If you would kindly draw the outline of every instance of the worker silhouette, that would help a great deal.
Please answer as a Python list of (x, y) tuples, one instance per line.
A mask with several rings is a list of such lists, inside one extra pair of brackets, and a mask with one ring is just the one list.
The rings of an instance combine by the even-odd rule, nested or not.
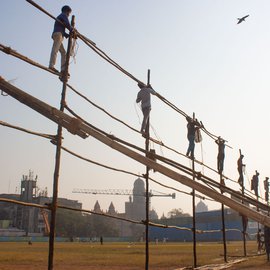
[(264, 181), (265, 196), (265, 199), (267, 203), (269, 200), (269, 177), (266, 177)]
[(257, 198), (258, 196), (258, 191), (259, 177), (259, 173), (256, 169), (255, 174), (256, 175), (253, 175), (251, 182), (251, 190), (254, 190), (254, 192)]
[(224, 141), (221, 137), (217, 137), (219, 138), (215, 141), (217, 143), (218, 147), (217, 164), (217, 169), (220, 175), (221, 174), (222, 174), (224, 167), (225, 151), (225, 139)]
[(186, 156), (190, 156), (193, 160), (195, 157), (194, 158), (195, 142), (195, 138), (196, 132), (199, 128), (200, 125), (196, 119), (193, 119), (188, 116), (187, 115), (186, 119), (188, 123), (187, 126), (187, 138), (189, 142), (189, 145), (186, 154)]
[(146, 86), (144, 83), (139, 82), (138, 85), (138, 86), (141, 90), (138, 92), (136, 101), (137, 103), (141, 102), (141, 107), (143, 114), (143, 119), (141, 127), (141, 130), (140, 130), (144, 137), (145, 135), (146, 137), (146, 129), (147, 123), (149, 119), (151, 108), (151, 94), (156, 95), (156, 92), (153, 90), (151, 85), (150, 84)]
[(100, 244), (103, 245), (103, 236), (100, 236)]
[(63, 45), (63, 41), (64, 37), (67, 38), (70, 36), (65, 31), (66, 27), (71, 33), (73, 30), (68, 19), (68, 18), (72, 11), (70, 7), (68, 6), (63, 6), (61, 10), (62, 12), (57, 18), (55, 22), (53, 32), (52, 34), (53, 44), (50, 57), (49, 68), (56, 72), (60, 72), (53, 66), (55, 66), (57, 57), (57, 53), (60, 52), (61, 56), (61, 72), (63, 75), (65, 68), (66, 56), (66, 52)]
[(239, 175), (238, 183), (242, 186), (243, 186), (244, 181), (243, 170), (244, 166), (245, 168), (245, 164), (243, 164), (243, 161), (244, 155), (240, 154), (240, 156), (237, 162), (237, 167)]

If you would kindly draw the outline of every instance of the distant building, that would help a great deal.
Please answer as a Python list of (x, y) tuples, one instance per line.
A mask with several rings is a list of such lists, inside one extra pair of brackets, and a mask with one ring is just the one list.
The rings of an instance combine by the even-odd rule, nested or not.
[(94, 206), (94, 209), (93, 210), (97, 213), (102, 213), (99, 202), (97, 200)]
[[(197, 241), (222, 241), (222, 227), (221, 210), (213, 210), (211, 211), (196, 213), (196, 229), (209, 231), (214, 230), (214, 232), (210, 233), (199, 233), (196, 237)], [(239, 213), (232, 210), (226, 207), (224, 212), (225, 216), (225, 225), (226, 229), (233, 229), (226, 232), (226, 237), (227, 241), (235, 241), (242, 240), (242, 218)], [(192, 241), (193, 237), (193, 233), (192, 230), (188, 231), (184, 230), (179, 230), (172, 228), (164, 229), (156, 227), (150, 227), (150, 240), (158, 239), (162, 239), (166, 238), (170, 241)], [(165, 225), (170, 225), (192, 229), (193, 223), (192, 217), (178, 217), (180, 218), (165, 219), (158, 221)], [(256, 222), (249, 220), (248, 224), (247, 233), (247, 239), (252, 239), (256, 233), (258, 228), (255, 226)]]
[(110, 215), (116, 215), (117, 213), (113, 204), (113, 203), (112, 201), (110, 205), (107, 213)]
[(146, 214), (145, 201), (146, 200), (145, 195), (145, 185), (143, 180), (139, 178), (135, 180), (133, 190), (133, 200), (131, 195), (129, 198), (129, 201), (125, 203), (125, 210), (126, 218), (137, 220), (141, 220), (145, 219)]
[[(39, 208), (29, 207), (24, 206), (12, 203), (0, 202), (0, 221), (9, 220), (9, 230), (16, 228), (20, 230), (20, 234), (29, 235), (37, 234), (42, 236), (45, 232), (45, 226), (44, 217), (41, 212)], [(37, 175), (34, 180), (33, 172), (29, 171), (29, 175), (23, 175), (21, 182), (20, 194), (0, 194), (0, 197), (10, 199), (17, 200), (29, 203), (33, 203), (43, 205), (48, 204), (52, 202), (52, 198), (41, 196), (39, 195), (46, 195), (46, 192), (38, 194), (37, 183)], [(64, 198), (58, 198), (58, 204), (61, 205), (78, 209), (82, 209), (82, 204), (77, 201), (71, 200)], [(3, 232), (0, 231), (0, 235), (4, 235)]]
[[(129, 201), (125, 203), (125, 213), (118, 213), (115, 208), (112, 201), (108, 209), (105, 213), (115, 216), (123, 218), (132, 219), (130, 220), (140, 221), (145, 220), (146, 216), (146, 210), (145, 185), (144, 181), (140, 178), (135, 180), (133, 187), (132, 196), (129, 196)], [(119, 220), (112, 220), (111, 223), (119, 229), (119, 236), (124, 237), (134, 237), (134, 239), (138, 240), (142, 238), (144, 233), (144, 225), (132, 224), (128, 222)], [(157, 212), (153, 209), (149, 211), (149, 218), (153, 220), (158, 218)], [(93, 210), (98, 213), (103, 213), (103, 212), (98, 201), (96, 201), (95, 205)]]
[(206, 212), (208, 211), (208, 207), (201, 199), (200, 202), (196, 205), (195, 210), (196, 213)]

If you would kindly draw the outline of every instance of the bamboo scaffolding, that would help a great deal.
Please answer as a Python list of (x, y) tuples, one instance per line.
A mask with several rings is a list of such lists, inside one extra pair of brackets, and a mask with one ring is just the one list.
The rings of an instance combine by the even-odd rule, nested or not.
[[(200, 183), (193, 181), (189, 178), (162, 165), (157, 163), (149, 158), (145, 157), (130, 149), (101, 134), (77, 119), (63, 113), (47, 104), (28, 94), (16, 87), (12, 85), (0, 77), (0, 89), (14, 98), (58, 124), (60, 124), (70, 132), (85, 138), (89, 135), (95, 138), (99, 141), (129, 157), (136, 161), (145, 165), (176, 181), (177, 182), (187, 186), (213, 199), (218, 202), (222, 203), (243, 215), (244, 215), (266, 226), (270, 226), (270, 217), (262, 213), (256, 211), (232, 199), (227, 197), (212, 189)], [(73, 125), (75, 121), (76, 125)]]

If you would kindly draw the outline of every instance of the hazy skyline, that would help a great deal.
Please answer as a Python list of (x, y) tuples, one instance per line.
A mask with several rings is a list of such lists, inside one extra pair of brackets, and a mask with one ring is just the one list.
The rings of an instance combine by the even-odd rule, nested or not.
[[(188, 1), (179, 0), (163, 1), (159, 0), (117, 1), (44, 1), (35, 1), (57, 17), (60, 12), (61, 7), (66, 4), (70, 5), (76, 18), (76, 28), (91, 39), (122, 66), (141, 80), (146, 80), (147, 69), (151, 68), (151, 82), (154, 89), (190, 115), (194, 112), (210, 131), (223, 137), (233, 149), (226, 149), (225, 167), (224, 173), (234, 179), (238, 178), (236, 165), (239, 147), (245, 155), (244, 162), (247, 166), (247, 173), (250, 179), (257, 169), (260, 173), (260, 187), (263, 192), (263, 181), (269, 174), (269, 169), (270, 128), (267, 124), (269, 116), (268, 112), (270, 80), (270, 40), (268, 16), (270, 2), (266, 0)], [(134, 82), (111, 66), (78, 40), (79, 47), (76, 57), (76, 64), (73, 60), (70, 67), (71, 78), (69, 82), (95, 102), (139, 130), (142, 115), (135, 102), (136, 96), (139, 89)], [(55, 147), (44, 139), (31, 136), (5, 127), (1, 127), (1, 174), (0, 193), (13, 192), (19, 184), (23, 174), (28, 174), (29, 169), (39, 176), (39, 184), (41, 188), (48, 187), (50, 196), (52, 193)], [(0, 2), (2, 13), (0, 20), (4, 26), (1, 31), (1, 43), (8, 46), (44, 65), (48, 65), (52, 43), (51, 34), (54, 22), (25, 1), (14, 0)], [(81, 201), (84, 208), (93, 209), (95, 201), (99, 200), (102, 209), (106, 210), (112, 200), (119, 212), (124, 211), (124, 201), (128, 201), (128, 196), (105, 196), (72, 194), (73, 188), (105, 189), (131, 189), (136, 178), (103, 169), (79, 160), (63, 152), (60, 175), (59, 196)], [(8, 80), (15, 79), (14, 85), (55, 107), (59, 107), (62, 84), (56, 77), (1, 52), (0, 57), (0, 75)], [(186, 120), (153, 96), (152, 101), (151, 124), (163, 142), (185, 154), (188, 144), (186, 137)], [(64, 146), (90, 159), (119, 168), (126, 169), (136, 173), (144, 173), (145, 167), (108, 148), (90, 137), (85, 141), (64, 131)], [(52, 134), (56, 134), (56, 125), (10, 97), (0, 96), (0, 120), (36, 131)], [(104, 130), (144, 148), (143, 138), (117, 123), (72, 93), (68, 91), (67, 104), (91, 123)], [(174, 208), (181, 208), (186, 212), (191, 212), (191, 198), (178, 193), (175, 200), (167, 198), (152, 198), (152, 205), (160, 216)], [(203, 133), (203, 143), (196, 145), (195, 157), (216, 168), (217, 145)], [(154, 179), (187, 191), (191, 190), (157, 173), (150, 173)], [(163, 149), (163, 154), (189, 166), (191, 162)], [(151, 183), (150, 189), (169, 193), (173, 192)], [(237, 19), (250, 14), (244, 23), (237, 25)], [(210, 209), (220, 208), (219, 203), (208, 203)], [(219, 178), (204, 168), (206, 174), (219, 181)], [(226, 182), (231, 187), (238, 190), (238, 185)], [(162, 154), (160, 147), (155, 146), (156, 151)], [(60, 55), (58, 55), (57, 69), (60, 63)], [(248, 180), (246, 186), (250, 189)], [(204, 169), (197, 166), (197, 170)]]

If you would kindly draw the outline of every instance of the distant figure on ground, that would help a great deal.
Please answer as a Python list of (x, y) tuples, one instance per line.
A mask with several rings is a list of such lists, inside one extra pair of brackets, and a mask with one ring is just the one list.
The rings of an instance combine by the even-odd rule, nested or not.
[(248, 15), (245, 16), (241, 18), (237, 18), (238, 20), (237, 24), (239, 24), (243, 22), (243, 20), (244, 22), (246, 18), (250, 16)]
[(222, 174), (224, 167), (225, 151), (225, 142), (221, 137), (217, 137), (219, 138), (215, 141), (218, 145), (218, 149), (217, 162), (217, 169), (220, 175), (221, 174)]
[(100, 236), (100, 244), (103, 245), (103, 238), (104, 237)]
[(257, 198), (258, 196), (258, 191), (259, 177), (259, 173), (256, 169), (255, 174), (256, 175), (253, 175), (251, 182), (251, 190), (254, 190), (254, 192)]
[(243, 161), (244, 155), (241, 154), (237, 162), (237, 168), (239, 173), (239, 177), (238, 182), (241, 186), (243, 186), (244, 180), (243, 172), (243, 168), (245, 165), (244, 166)]
[(186, 119), (188, 123), (187, 126), (187, 136), (189, 143), (188, 150), (187, 148), (186, 156), (190, 156), (193, 160), (194, 159), (195, 141), (196, 130), (199, 129), (199, 123), (195, 120), (187, 116)]
[(261, 252), (263, 248), (264, 243), (264, 239), (262, 238), (264, 238), (264, 234), (262, 233), (261, 229), (258, 229), (257, 235), (257, 239), (258, 249), (257, 247), (258, 254), (261, 254)]
[(270, 259), (270, 228), (266, 226), (264, 226), (264, 233), (265, 249), (267, 257), (267, 261), (269, 261)]
[[(68, 6), (63, 6), (61, 11), (63, 12), (57, 17), (59, 21), (55, 21), (54, 28), (52, 35), (53, 43), (50, 59), (49, 66), (50, 69), (56, 72), (60, 72), (53, 66), (55, 66), (58, 50), (61, 54), (61, 72), (63, 75), (63, 73), (65, 69), (66, 56), (66, 52), (63, 45), (63, 41), (64, 37), (67, 38), (70, 36), (65, 31), (66, 27), (71, 33), (73, 30), (68, 19), (68, 18), (72, 11), (70, 7)], [(63, 24), (59, 22), (60, 20)]]
[(151, 108), (151, 94), (156, 95), (156, 93), (152, 88), (150, 84), (146, 86), (146, 85), (140, 82), (139, 81), (138, 86), (141, 90), (138, 93), (136, 101), (137, 103), (141, 102), (141, 108), (144, 116), (143, 121), (141, 126), (141, 130), (140, 130), (144, 137), (145, 135), (146, 137), (146, 129), (150, 114)]
[(28, 241), (28, 245), (32, 245), (32, 238), (30, 237)]

